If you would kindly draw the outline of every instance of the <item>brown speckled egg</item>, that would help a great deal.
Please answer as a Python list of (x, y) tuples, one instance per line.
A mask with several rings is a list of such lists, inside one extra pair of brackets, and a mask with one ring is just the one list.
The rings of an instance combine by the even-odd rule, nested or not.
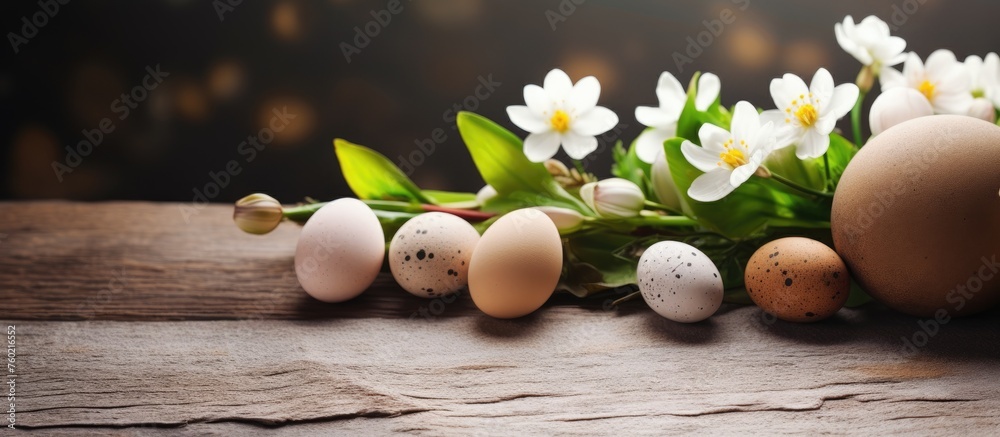
[(850, 289), (850, 278), (846, 265), (835, 251), (821, 242), (801, 237), (789, 237), (772, 241), (759, 248), (750, 259), (745, 270), (744, 279), (750, 299), (765, 311), (783, 320), (793, 322), (814, 322), (830, 317), (846, 303)]

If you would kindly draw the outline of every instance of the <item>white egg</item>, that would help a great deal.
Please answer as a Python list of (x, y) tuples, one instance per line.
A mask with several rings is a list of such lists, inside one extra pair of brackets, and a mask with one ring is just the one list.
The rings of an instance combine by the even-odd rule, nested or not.
[(653, 310), (662, 316), (673, 321), (689, 323), (705, 320), (716, 312), (722, 303), (724, 291), (721, 276), (717, 268), (710, 258), (696, 248), (684, 243), (672, 241), (663, 241), (650, 246), (640, 258), (637, 273), (638, 286), (645, 301)]
[(440, 212), (430, 212), (415, 217), (406, 222), (397, 232), (390, 243), (389, 254), (389, 265), (393, 276), (403, 289), (419, 297), (432, 298), (447, 295), (458, 291), (468, 284), (468, 270), (472, 254), (480, 238), (478, 232), (466, 221), (456, 216)]
[(383, 229), (376, 215), (365, 203), (353, 198), (343, 198), (331, 202), (316, 211), (303, 226), (296, 249), (295, 258), (295, 270), (299, 282), (308, 294), (319, 300), (327, 302), (342, 302), (358, 296), (374, 282), (381, 268), (385, 255), (385, 245)]

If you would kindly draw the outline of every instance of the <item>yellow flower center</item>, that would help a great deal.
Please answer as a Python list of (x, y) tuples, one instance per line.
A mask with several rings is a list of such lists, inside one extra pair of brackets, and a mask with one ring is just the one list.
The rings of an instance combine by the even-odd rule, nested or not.
[(922, 93), (928, 100), (928, 101), (932, 101), (935, 93), (935, 85), (928, 80), (924, 80), (918, 87), (918, 91)]
[(820, 103), (820, 99), (816, 98), (813, 93), (809, 93), (808, 97), (804, 94), (799, 95), (798, 99), (792, 100), (790, 105), (785, 108), (785, 123), (791, 123), (797, 119), (800, 125), (807, 128), (812, 126), (818, 121), (819, 115), (819, 111), (818, 107)]
[[(746, 157), (742, 149), (740, 148), (732, 147), (733, 142), (732, 138), (723, 144), (725, 151), (720, 154), (720, 166), (724, 163), (732, 168), (736, 168), (747, 164)], [(741, 144), (745, 145), (745, 140)]]
[(555, 130), (561, 133), (565, 133), (569, 128), (570, 119), (568, 114), (562, 110), (556, 110), (552, 117), (550, 119), (550, 123)]
[(804, 127), (808, 127), (813, 125), (818, 119), (818, 114), (816, 108), (811, 104), (806, 104), (799, 107), (795, 112), (796, 117)]

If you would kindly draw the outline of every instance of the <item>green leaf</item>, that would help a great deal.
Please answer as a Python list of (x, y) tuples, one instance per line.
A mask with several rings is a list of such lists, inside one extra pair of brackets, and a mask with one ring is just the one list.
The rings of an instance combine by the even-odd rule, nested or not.
[(721, 98), (716, 100), (705, 112), (698, 111), (695, 104), (695, 100), (697, 93), (697, 84), (700, 77), (700, 72), (696, 72), (692, 77), (687, 92), (687, 100), (678, 121), (677, 132), (678, 137), (687, 139), (695, 143), (700, 145), (700, 140), (698, 133), (703, 124), (710, 123), (728, 129), (731, 123), (731, 113), (720, 104)]
[(634, 183), (642, 189), (647, 199), (656, 199), (656, 195), (653, 191), (651, 179), (651, 164), (648, 164), (639, 159), (636, 152), (636, 141), (633, 141), (629, 148), (625, 149), (622, 142), (618, 141), (612, 151), (614, 163), (611, 172), (614, 176), (628, 180)]
[(638, 261), (637, 257), (623, 255), (623, 251), (634, 245), (637, 240), (629, 235), (602, 233), (580, 234), (569, 239), (564, 246), (565, 257), (562, 277), (559, 288), (570, 292), (579, 297), (587, 297), (602, 291), (636, 283), (636, 268)]
[(387, 158), (374, 150), (337, 138), (334, 142), (335, 150), (345, 179), (352, 190), (360, 199), (399, 200), (404, 200), (422, 203), (431, 203), (430, 199), (394, 164)]
[(457, 117), (457, 122), (460, 133), (484, 181), (495, 189), (501, 199), (516, 193), (533, 193), (539, 197), (554, 200), (560, 206), (571, 208), (588, 215), (593, 214), (585, 204), (565, 191), (552, 177), (542, 163), (531, 162), (524, 154), (521, 140), (512, 133), (482, 116), (468, 112), (460, 112)]
[(475, 193), (455, 192), (432, 190), (422, 190), (423, 194), (429, 198), (433, 204), (455, 208), (466, 209), (470, 209), (478, 207)]
[(843, 137), (837, 134), (830, 134), (830, 146), (827, 152), (826, 160), (828, 160), (831, 180), (834, 187), (838, 184), (843, 173), (849, 163), (858, 151), (857, 147), (850, 141)]

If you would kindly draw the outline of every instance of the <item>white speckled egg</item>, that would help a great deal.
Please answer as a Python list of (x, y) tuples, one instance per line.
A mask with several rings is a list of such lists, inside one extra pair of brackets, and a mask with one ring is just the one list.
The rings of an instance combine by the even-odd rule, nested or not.
[(389, 267), (396, 281), (407, 291), (419, 297), (432, 298), (451, 294), (466, 286), (468, 279), (468, 270), (471, 257), (480, 237), (477, 231), (466, 221), (456, 216), (440, 212), (430, 212), (415, 217), (406, 222), (393, 237), (389, 250)]
[(679, 322), (690, 323), (705, 320), (716, 312), (722, 303), (724, 291), (723, 282), (717, 268), (710, 258), (694, 247), (684, 243), (672, 241), (663, 241), (650, 246), (640, 258), (637, 273), (638, 286), (645, 301), (652, 309), (665, 318)]
[(381, 268), (385, 255), (384, 233), (376, 214), (364, 203), (354, 198), (343, 198), (331, 202), (316, 211), (303, 226), (295, 251), (295, 270), (299, 282), (308, 294), (319, 300), (327, 302), (342, 302), (358, 296), (374, 282)]

